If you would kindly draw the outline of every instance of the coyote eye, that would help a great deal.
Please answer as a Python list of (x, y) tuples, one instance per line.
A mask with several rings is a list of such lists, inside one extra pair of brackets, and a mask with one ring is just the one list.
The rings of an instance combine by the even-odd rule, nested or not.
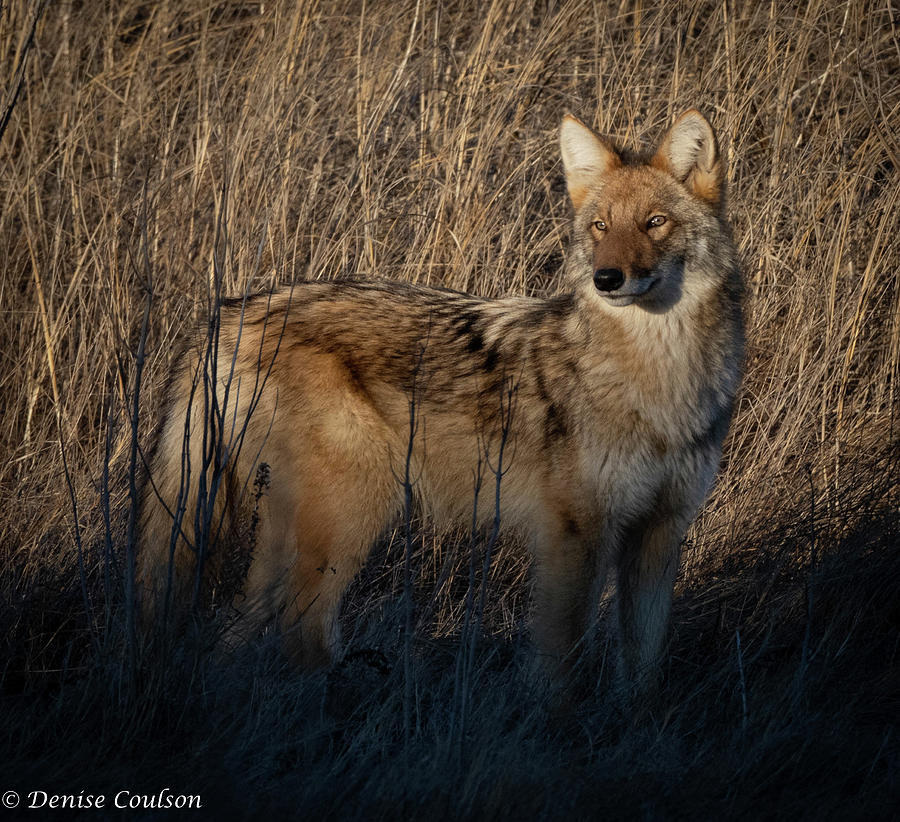
[(661, 226), (667, 222), (666, 216), (661, 215), (655, 215), (650, 218), (647, 223), (647, 228), (652, 228)]
[(599, 231), (605, 231), (607, 227), (605, 222), (601, 220), (597, 220), (592, 223), (593, 227)]

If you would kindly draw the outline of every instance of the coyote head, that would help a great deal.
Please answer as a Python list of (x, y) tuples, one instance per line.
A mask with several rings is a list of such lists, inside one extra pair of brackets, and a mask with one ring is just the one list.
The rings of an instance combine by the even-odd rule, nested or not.
[(618, 308), (633, 305), (653, 312), (665, 311), (687, 294), (704, 289), (704, 281), (715, 281), (718, 265), (709, 257), (721, 232), (726, 230), (721, 216), (724, 170), (712, 127), (698, 111), (691, 109), (679, 117), (652, 155), (639, 156), (617, 149), (570, 114), (564, 117), (559, 138), (568, 191), (576, 212), (571, 274), (578, 290), (600, 305)]

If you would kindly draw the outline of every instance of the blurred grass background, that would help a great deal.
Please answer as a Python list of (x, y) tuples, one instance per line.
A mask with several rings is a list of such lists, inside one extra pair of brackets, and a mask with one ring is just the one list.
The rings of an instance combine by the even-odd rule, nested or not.
[[(559, 817), (607, 811), (620, 817), (881, 815), (900, 801), (900, 613), (898, 377), (900, 373), (900, 82), (900, 12), (886, 0), (639, 2), (404, 0), (358, 2), (10, 1), (0, 4), (0, 557), (2, 719), (15, 779), (71, 787), (88, 772), (98, 785), (130, 787), (129, 779), (206, 790), (236, 816), (289, 808), (345, 818), (375, 818), (426, 805), (436, 817)], [(527, 556), (504, 542), (491, 569), (485, 631), (464, 709), (454, 665), (468, 575), (468, 537), (417, 530), (416, 733), (400, 731), (396, 673), (400, 550), (387, 541), (352, 588), (344, 613), (350, 653), (377, 650), (378, 664), (348, 663), (323, 681), (286, 670), (267, 643), (223, 663), (195, 653), (134, 678), (121, 662), (121, 555), (128, 500), (122, 467), (143, 313), (152, 290), (140, 431), (151, 431), (178, 335), (204, 319), (215, 262), (230, 294), (305, 278), (377, 276), (448, 286), (489, 296), (552, 293), (565, 255), (570, 214), (556, 145), (558, 122), (567, 110), (621, 142), (651, 148), (675, 115), (699, 107), (717, 129), (728, 167), (729, 213), (745, 264), (749, 344), (745, 380), (717, 488), (688, 538), (676, 599), (671, 649), (661, 701), (634, 713), (609, 697), (610, 638), (598, 639), (595, 694), (562, 720), (547, 717), (527, 682)]]

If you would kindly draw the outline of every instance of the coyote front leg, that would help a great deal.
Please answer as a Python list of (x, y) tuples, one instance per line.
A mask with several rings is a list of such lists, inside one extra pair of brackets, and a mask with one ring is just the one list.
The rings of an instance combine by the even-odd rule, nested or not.
[(675, 579), (679, 562), (681, 541), (691, 519), (683, 513), (666, 512), (641, 528), (632, 530), (631, 539), (626, 539), (619, 554), (617, 573), (617, 599), (623, 670), (627, 683), (641, 692), (653, 685), (652, 678), (657, 670), (667, 630)]
[(533, 625), (534, 643), (550, 669), (565, 671), (571, 670), (580, 650), (578, 645), (590, 624), (595, 590), (596, 562), (589, 544), (581, 535), (566, 527), (544, 528), (535, 535), (534, 553), (536, 561)]

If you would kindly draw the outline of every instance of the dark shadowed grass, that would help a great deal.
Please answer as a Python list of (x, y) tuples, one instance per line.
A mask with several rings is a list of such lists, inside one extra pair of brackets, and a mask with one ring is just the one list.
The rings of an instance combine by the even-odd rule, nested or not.
[[(0, 399), (0, 753), (6, 790), (196, 792), (221, 816), (297, 815), (368, 819), (427, 812), (437, 818), (887, 818), (900, 803), (900, 587), (897, 380), (900, 369), (900, 248), (897, 231), (900, 22), (889, 3), (824, 0), (803, 5), (775, 3), (392, 2), (246, 3), (38, 3), (14, 0), (0, 9)], [(716, 490), (688, 537), (659, 698), (631, 706), (614, 689), (615, 637), (601, 624), (581, 672), (580, 699), (561, 704), (540, 687), (527, 641), (528, 562), (515, 541), (500, 543), (484, 580), (481, 562), (490, 535), (475, 540), (474, 582), (488, 591), (482, 631), (463, 636), (472, 547), (468, 535), (436, 533), (426, 521), (412, 531), (415, 632), (408, 673), (404, 668), (404, 532), (384, 540), (349, 593), (343, 616), (348, 655), (328, 676), (305, 676), (284, 666), (274, 636), (225, 659), (209, 652), (212, 627), (203, 625), (163, 657), (128, 659), (125, 591), (129, 425), (143, 315), (152, 289), (138, 433), (147, 446), (178, 335), (204, 318), (214, 267), (230, 295), (306, 277), (373, 274), (496, 295), (552, 292), (564, 260), (569, 212), (555, 144), (558, 121), (567, 109), (622, 141), (650, 147), (675, 115), (694, 105), (716, 125), (728, 163), (729, 211), (746, 267), (749, 346), (746, 377)], [(472, 667), (461, 674), (458, 659), (472, 647)]]
[(396, 584), (357, 585), (344, 622), (350, 640), (344, 661), (326, 675), (302, 675), (284, 664), (271, 638), (219, 662), (190, 642), (162, 663), (142, 669), (135, 683), (124, 678), (121, 655), (72, 651), (87, 667), (29, 673), (29, 690), (16, 694), (9, 679), (2, 722), (15, 755), (9, 776), (14, 787), (52, 785), (58, 792), (172, 789), (202, 795), (208, 809), (247, 818), (296, 810), (337, 818), (393, 818), (403, 807), (443, 818), (563, 818), (607, 814), (622, 818), (674, 818), (704, 814), (756, 818), (761, 815), (840, 818), (887, 818), (898, 796), (896, 721), (898, 707), (897, 650), (900, 592), (894, 553), (899, 531), (897, 513), (860, 517), (809, 566), (808, 542), (780, 525), (761, 523), (741, 555), (692, 563), (677, 600), (672, 641), (660, 696), (636, 707), (617, 697), (608, 667), (611, 643), (602, 631), (595, 641), (588, 680), (598, 683), (575, 704), (548, 705), (545, 691), (533, 681), (530, 649), (518, 634), (491, 633), (481, 638), (473, 674), (465, 686), (470, 700), (469, 721), (460, 729), (454, 667), (459, 641), (434, 639), (422, 629), (413, 651), (413, 735), (406, 741), (403, 724), (402, 612)]

